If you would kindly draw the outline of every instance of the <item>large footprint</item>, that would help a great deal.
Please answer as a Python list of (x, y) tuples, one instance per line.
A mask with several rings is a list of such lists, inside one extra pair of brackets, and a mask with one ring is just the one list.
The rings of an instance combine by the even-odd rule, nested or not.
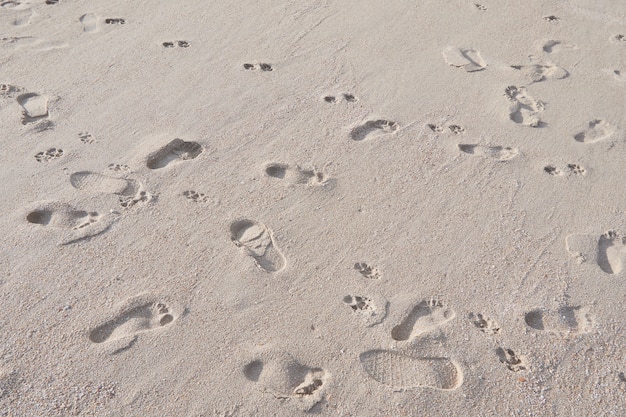
[(29, 124), (48, 117), (48, 97), (40, 95), (36, 93), (27, 93), (19, 96), (17, 98), (18, 103), (22, 106), (23, 110), (22, 124)]
[(586, 234), (573, 234), (566, 237), (566, 248), (572, 257), (574, 258), (581, 264), (590, 260), (596, 263), (602, 271), (608, 274), (616, 274), (621, 273), (626, 262), (626, 237), (622, 237), (617, 231), (612, 230), (602, 234), (599, 238)]
[(149, 169), (158, 169), (163, 168), (175, 162), (193, 159), (202, 153), (202, 146), (196, 142), (190, 141), (184, 141), (178, 138), (173, 140), (155, 152), (148, 156), (146, 164)]
[(525, 314), (525, 321), (528, 326), (536, 330), (544, 331), (566, 337), (590, 332), (593, 327), (593, 316), (590, 312), (590, 306), (578, 306), (574, 307), (564, 307), (555, 311), (538, 309), (529, 312)]
[(429, 300), (424, 300), (414, 306), (401, 323), (397, 325), (392, 329), (391, 334), (392, 338), (397, 341), (404, 341), (411, 340), (423, 333), (427, 332), (441, 326), (454, 318), (456, 314), (453, 310), (444, 305), (441, 301), (434, 299)]
[(574, 139), (579, 142), (586, 143), (592, 143), (604, 140), (610, 137), (615, 133), (616, 129), (613, 125), (603, 120), (599, 119), (595, 119), (588, 122), (586, 128), (580, 131), (574, 135)]
[(510, 86), (505, 89), (505, 96), (509, 101), (509, 116), (510, 120), (516, 123), (532, 127), (540, 127), (546, 124), (538, 117), (539, 113), (544, 111), (545, 107), (544, 103), (533, 98), (528, 94), (525, 87)]
[(453, 47), (450, 47), (443, 52), (444, 58), (447, 64), (455, 67), (462, 68), (467, 72), (474, 72), (483, 70), (487, 67), (485, 61), (483, 60), (479, 51), (473, 49), (469, 49)]
[(371, 350), (360, 354), (359, 358), (364, 371), (372, 378), (382, 384), (395, 388), (405, 389), (416, 388), (429, 388), (443, 390), (453, 390), (459, 387), (463, 381), (463, 374), (460, 368), (448, 358), (442, 357), (415, 357), (388, 350)]
[(154, 298), (146, 296), (139, 296), (125, 303), (125, 306), (118, 311), (113, 318), (94, 328), (89, 334), (89, 338), (92, 342), (97, 344), (122, 340), (127, 343), (122, 349), (131, 346), (134, 342), (138, 334), (145, 332), (163, 328), (172, 324), (178, 317), (180, 313), (164, 302), (156, 301)]
[(504, 162), (512, 159), (519, 155), (519, 151), (517, 148), (509, 147), (505, 147), (497, 145), (489, 145), (467, 144), (458, 144), (458, 149), (467, 154), (482, 156), (482, 157), (495, 160), (499, 162)]
[(242, 219), (234, 222), (230, 225), (231, 240), (247, 254), (253, 258), (257, 267), (266, 272), (276, 272), (282, 270), (285, 266), (286, 262), (284, 257), (276, 245), (273, 238), (271, 230), (261, 223), (246, 219)]
[(258, 357), (244, 366), (243, 373), (248, 380), (254, 382), (261, 391), (268, 393), (279, 399), (295, 400), (303, 411), (308, 411), (324, 398), (324, 389), (330, 378), (330, 374), (321, 368), (314, 368), (301, 364), (289, 354), (284, 352), (265, 351), (258, 353)]

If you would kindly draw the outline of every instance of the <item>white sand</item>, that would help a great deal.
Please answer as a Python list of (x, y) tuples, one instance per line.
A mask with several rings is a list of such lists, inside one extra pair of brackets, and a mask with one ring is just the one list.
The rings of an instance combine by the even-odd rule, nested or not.
[(4, 241), (0, 258), (0, 416), (291, 416), (309, 413), (332, 416), (626, 416), (626, 186), (626, 2), (621, 0), (519, 1), (464, 0), (390, 1), (120, 1), (1, 2), (0, 7), (1, 235)]

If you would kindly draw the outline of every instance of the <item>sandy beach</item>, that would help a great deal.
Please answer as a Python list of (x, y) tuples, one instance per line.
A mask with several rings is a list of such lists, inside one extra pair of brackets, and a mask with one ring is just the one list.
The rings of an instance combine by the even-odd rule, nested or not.
[(626, 3), (621, 0), (439, 0), (181, 1), (16, 0), (0, 2), (0, 153), (1, 209), (0, 304), (6, 312), (0, 319), (0, 416), (545, 416), (624, 416), (626, 409)]

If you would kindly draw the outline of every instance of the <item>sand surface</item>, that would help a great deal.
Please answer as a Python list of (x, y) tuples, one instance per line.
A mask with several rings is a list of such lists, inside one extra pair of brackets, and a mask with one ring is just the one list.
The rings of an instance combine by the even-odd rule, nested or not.
[(620, 0), (521, 1), (467, 0), (397, 0), (125, 1), (34, 0), (0, 2), (0, 180), (1, 184), (0, 323), (0, 416), (377, 416), (626, 416), (626, 2)]

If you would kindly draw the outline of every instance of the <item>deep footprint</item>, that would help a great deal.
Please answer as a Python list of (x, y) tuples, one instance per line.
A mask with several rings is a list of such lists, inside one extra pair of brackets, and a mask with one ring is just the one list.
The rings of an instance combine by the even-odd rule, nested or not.
[(273, 238), (271, 230), (266, 227), (263, 224), (250, 220), (245, 219), (233, 222), (230, 227), (231, 236), (231, 240), (249, 256), (253, 258), (255, 265), (265, 272), (276, 272), (282, 270), (285, 266), (286, 262), (284, 257), (276, 245)]
[(202, 153), (202, 146), (196, 142), (190, 141), (185, 141), (177, 138), (172, 141), (149, 156), (146, 164), (149, 169), (158, 169), (163, 168), (177, 161), (184, 161), (193, 159)]
[(283, 180), (285, 184), (296, 184), (323, 185), (326, 179), (323, 173), (312, 170), (304, 170), (297, 166), (290, 166), (285, 164), (271, 163), (265, 167), (265, 173), (268, 177), (276, 179)]
[(624, 262), (626, 255), (626, 237), (621, 237), (621, 235), (615, 231), (609, 231), (599, 237), (598, 244), (598, 249), (597, 264), (605, 273), (612, 274), (617, 274), (622, 271)]
[(398, 129), (398, 124), (395, 122), (383, 119), (376, 120), (372, 120), (368, 121), (363, 124), (356, 127), (351, 130), (350, 137), (355, 141), (362, 141), (368, 137), (376, 137), (385, 134), (390, 134), (396, 132)]
[(528, 95), (525, 87), (510, 86), (505, 89), (505, 96), (510, 103), (509, 106), (509, 119), (518, 124), (522, 124), (533, 128), (545, 126), (547, 124), (539, 118), (538, 114), (545, 110), (545, 104), (542, 102), (533, 98)]
[(411, 357), (394, 351), (382, 350), (372, 350), (360, 354), (359, 358), (364, 371), (372, 378), (382, 384), (395, 388), (407, 389), (412, 388), (430, 388), (442, 390), (453, 390), (459, 387), (463, 381), (463, 374), (460, 368), (449, 359), (444, 357)]
[(575, 335), (589, 333), (593, 327), (593, 317), (590, 311), (590, 306), (577, 306), (575, 307), (564, 307), (554, 311), (538, 309), (530, 312), (525, 315), (525, 321), (528, 326), (536, 330), (557, 334), (563, 336)]
[(476, 155), (495, 160), (499, 162), (504, 162), (512, 159), (518, 156), (519, 152), (518, 148), (486, 145), (464, 144), (459, 144), (458, 147), (461, 151), (467, 154)]
[(176, 318), (172, 313), (166, 304), (155, 302), (148, 302), (135, 306), (131, 306), (119, 314), (116, 318), (101, 325), (92, 330), (89, 335), (89, 339), (95, 343), (102, 343), (126, 338), (135, 336), (140, 333), (165, 327), (171, 324)]
[(387, 312), (387, 308), (388, 302), (381, 297), (371, 297), (352, 295), (346, 295), (343, 299), (344, 303), (364, 322), (367, 327), (370, 327), (380, 323), (385, 319)]
[(23, 110), (22, 124), (32, 123), (44, 118), (48, 117), (48, 98), (35, 93), (28, 93), (18, 96), (17, 99), (18, 103), (22, 106)]
[(397, 341), (405, 341), (413, 339), (419, 335), (441, 326), (455, 317), (455, 312), (451, 309), (445, 306), (441, 301), (433, 299), (434, 300), (424, 300), (417, 304), (412, 309), (401, 323), (393, 328), (391, 332), (392, 338)]

